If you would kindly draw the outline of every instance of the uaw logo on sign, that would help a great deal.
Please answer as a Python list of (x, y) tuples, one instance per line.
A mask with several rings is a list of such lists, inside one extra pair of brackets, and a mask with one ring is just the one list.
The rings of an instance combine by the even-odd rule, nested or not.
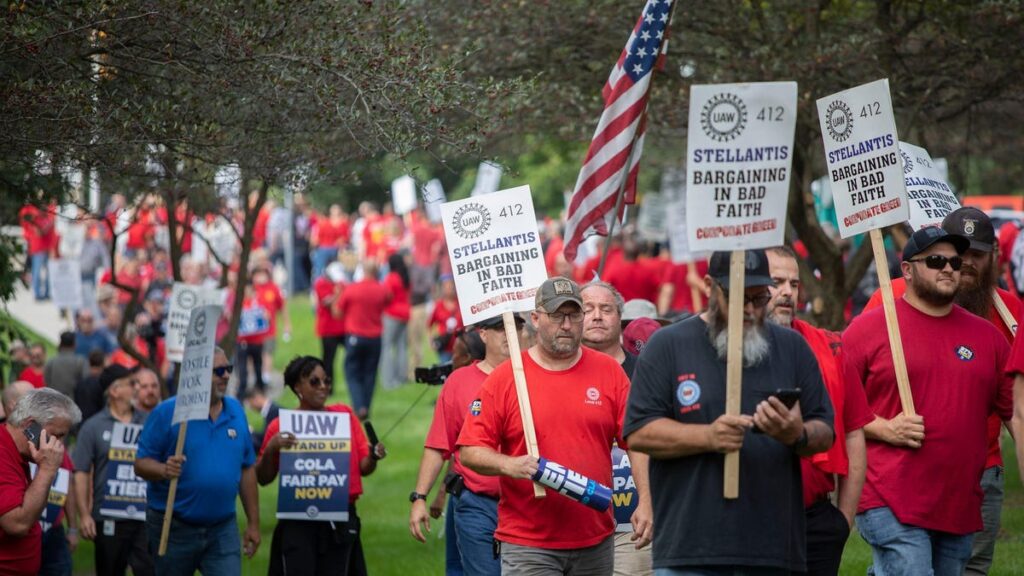
[(194, 326), (194, 333), (197, 338), (202, 337), (205, 332), (206, 328), (207, 317), (205, 312), (199, 312), (197, 315)]
[(905, 151), (901, 150), (900, 153), (903, 165), (903, 170), (905, 175), (909, 174), (913, 171), (914, 165), (912, 161), (910, 156)]
[(974, 354), (972, 350), (966, 346), (962, 345), (956, 349), (956, 354), (959, 359), (963, 361), (969, 361), (973, 359)]
[(829, 134), (834, 141), (841, 142), (847, 140), (852, 133), (853, 123), (853, 115), (848, 105), (843, 100), (837, 100), (828, 105), (826, 116), (826, 123)]
[(459, 208), (452, 220), (452, 226), (456, 233), (461, 237), (467, 239), (477, 238), (487, 232), (491, 224), (491, 220), (490, 213), (486, 207), (481, 204), (473, 202), (465, 205)]
[(197, 302), (197, 297), (195, 293), (191, 291), (185, 290), (178, 293), (177, 302), (180, 307), (184, 309), (190, 310), (196, 306)]
[(701, 122), (703, 130), (707, 136), (720, 142), (725, 142), (733, 140), (743, 132), (747, 121), (747, 110), (743, 100), (733, 93), (722, 93), (714, 96), (703, 106), (701, 114)]
[(312, 519), (316, 519), (319, 514), (319, 508), (315, 506), (309, 506), (306, 511), (307, 516)]

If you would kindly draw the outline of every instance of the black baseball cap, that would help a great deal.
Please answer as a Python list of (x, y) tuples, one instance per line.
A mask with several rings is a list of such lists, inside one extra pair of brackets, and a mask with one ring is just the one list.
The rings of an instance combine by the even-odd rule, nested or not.
[(99, 383), (101, 392), (105, 392), (115, 381), (128, 377), (133, 373), (130, 369), (122, 365), (114, 363), (104, 368), (99, 377)]
[(985, 252), (993, 252), (996, 240), (995, 231), (989, 216), (979, 209), (974, 207), (962, 207), (947, 215), (940, 227), (950, 234), (960, 235), (970, 240), (970, 248)]
[[(767, 255), (764, 250), (759, 249), (745, 250), (745, 265), (744, 288), (774, 285), (770, 272)], [(729, 290), (729, 279), (731, 251), (719, 251), (712, 254), (709, 264), (708, 273), (715, 281), (725, 289)]]
[(942, 228), (938, 227), (928, 227), (916, 231), (909, 239), (904, 247), (902, 257), (902, 261), (908, 261), (938, 242), (946, 242), (952, 244), (958, 254), (962, 254), (970, 247), (971, 243), (967, 238), (958, 234), (951, 234)]

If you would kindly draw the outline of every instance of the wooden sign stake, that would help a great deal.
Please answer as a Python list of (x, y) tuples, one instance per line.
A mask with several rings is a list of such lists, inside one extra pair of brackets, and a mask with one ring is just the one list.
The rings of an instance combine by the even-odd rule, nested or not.
[[(726, 414), (739, 416), (741, 409), (741, 391), (743, 360), (742, 354), (745, 287), (745, 250), (736, 250), (731, 252), (730, 263), (728, 305), (728, 326)], [(737, 499), (739, 492), (739, 450), (725, 455), (724, 468), (724, 499)]]
[(1006, 326), (1014, 336), (1017, 334), (1017, 322), (1004, 303), (995, 288), (992, 289), (992, 298), (997, 311)]
[(908, 416), (916, 415), (900, 334), (888, 266), (888, 262), (885, 253), (881, 230), (876, 228), (869, 231), (882, 298), (888, 335), (903, 413)]
[[(174, 503), (178, 482), (178, 478), (172, 478), (168, 492), (167, 503), (162, 528), (158, 551), (158, 556), (165, 556), (173, 514)], [(178, 434), (175, 452), (175, 456), (179, 456), (182, 454), (187, 430), (188, 421), (186, 420), (181, 423)]]
[[(506, 337), (508, 342), (510, 357), (521, 416), (527, 452), (530, 456), (539, 457), (539, 451), (528, 392), (515, 320), (513, 312), (505, 311), (502, 316)], [(535, 481), (533, 485), (535, 498), (544, 498), (546, 493), (543, 487)]]

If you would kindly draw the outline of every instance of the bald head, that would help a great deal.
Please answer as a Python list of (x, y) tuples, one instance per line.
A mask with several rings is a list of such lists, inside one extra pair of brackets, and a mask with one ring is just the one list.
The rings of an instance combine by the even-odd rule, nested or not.
[(26, 381), (20, 380), (12, 383), (3, 390), (2, 397), (3, 410), (6, 415), (10, 415), (14, 407), (18, 400), (30, 391), (34, 389), (33, 385)]

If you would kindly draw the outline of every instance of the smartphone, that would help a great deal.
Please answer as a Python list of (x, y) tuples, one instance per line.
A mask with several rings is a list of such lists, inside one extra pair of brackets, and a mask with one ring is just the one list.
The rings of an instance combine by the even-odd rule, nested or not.
[(777, 389), (772, 395), (780, 400), (788, 409), (792, 409), (801, 396), (801, 388), (794, 388), (792, 389)]
[(35, 445), (37, 449), (40, 447), (42, 427), (38, 422), (32, 422), (28, 427), (23, 430), (23, 432), (28, 440)]

